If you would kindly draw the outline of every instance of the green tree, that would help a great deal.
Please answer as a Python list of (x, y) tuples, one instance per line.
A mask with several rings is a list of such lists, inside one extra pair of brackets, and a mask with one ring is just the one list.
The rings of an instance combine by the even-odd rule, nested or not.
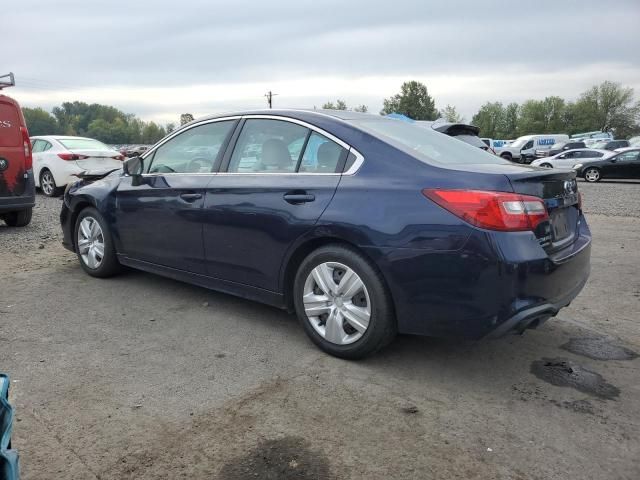
[(55, 117), (43, 109), (38, 107), (39, 108), (23, 108), (22, 110), (26, 123), (30, 135), (53, 135), (58, 134), (58, 124)]
[(357, 106), (353, 109), (355, 112), (366, 113), (368, 112), (368, 108), (366, 105), (362, 104), (362, 105)]
[(145, 124), (142, 130), (142, 144), (153, 144), (163, 138), (166, 134), (164, 128), (158, 125), (154, 122), (150, 122)]
[(324, 104), (323, 103), (322, 109), (335, 110), (347, 110), (347, 106), (345, 101), (340, 99), (337, 99), (335, 105), (333, 102), (329, 101)]
[(444, 119), (448, 122), (455, 123), (463, 123), (464, 119), (457, 111), (456, 107), (451, 105), (447, 104), (444, 109), (440, 111), (440, 117)]
[(172, 122), (168, 123), (167, 123), (165, 127), (166, 134), (168, 134), (174, 131), (176, 128), (175, 124)]
[(384, 115), (392, 113), (399, 113), (407, 116), (415, 120), (435, 120), (438, 116), (438, 112), (435, 106), (435, 101), (428, 93), (427, 87), (422, 83), (415, 81), (409, 81), (402, 84), (400, 93), (399, 93), (383, 101), (383, 108), (380, 113)]
[(182, 113), (180, 117), (180, 125), (182, 126), (194, 120), (194, 118), (192, 114), (190, 113)]
[(504, 109), (503, 117), (502, 122), (502, 131), (498, 132), (501, 136), (497, 138), (506, 139), (511, 139), (516, 138), (517, 134), (519, 115), (519, 110), (520, 108), (518, 104), (514, 102), (507, 105)]
[(472, 118), (472, 124), (478, 126), (480, 129), (480, 136), (499, 139), (504, 138), (507, 124), (505, 108), (501, 102), (486, 102)]
[(617, 137), (622, 138), (638, 128), (638, 124), (640, 112), (640, 102), (633, 103), (634, 89), (627, 87), (623, 87), (619, 84), (609, 81), (605, 81), (599, 85), (595, 86), (583, 93), (573, 105), (571, 114), (575, 122), (575, 127), (583, 131), (595, 130), (614, 131)]

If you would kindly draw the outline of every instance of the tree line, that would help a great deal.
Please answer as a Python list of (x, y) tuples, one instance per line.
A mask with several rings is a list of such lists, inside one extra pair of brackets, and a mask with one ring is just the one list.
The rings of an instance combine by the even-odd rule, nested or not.
[[(541, 100), (531, 99), (519, 104), (514, 102), (506, 104), (496, 101), (484, 103), (469, 122), (479, 127), (481, 136), (502, 139), (511, 139), (525, 134), (564, 133), (571, 134), (590, 131), (605, 131), (614, 133), (616, 138), (624, 138), (640, 133), (640, 101), (634, 101), (634, 89), (610, 81), (606, 81), (585, 91), (573, 102), (557, 96), (549, 96)], [(143, 121), (132, 114), (125, 113), (112, 106), (74, 102), (66, 102), (54, 108), (50, 113), (41, 108), (22, 108), (31, 135), (48, 135), (55, 134), (88, 136), (110, 144), (153, 144), (175, 129), (176, 124), (170, 123), (163, 125)], [(441, 109), (436, 108), (436, 101), (429, 93), (426, 85), (417, 81), (409, 81), (402, 84), (399, 93), (383, 100), (383, 107), (379, 114), (399, 113), (415, 120), (434, 120), (441, 118), (450, 122), (466, 122), (454, 106), (447, 105)], [(322, 104), (323, 109), (349, 110), (347, 104), (342, 98)], [(184, 112), (180, 117), (180, 126), (193, 120), (193, 115)], [(351, 110), (360, 112), (368, 112), (367, 105), (358, 105)]]
[[(511, 139), (526, 134), (563, 133), (572, 134), (581, 132), (598, 131), (613, 132), (616, 138), (624, 138), (640, 133), (640, 101), (634, 102), (634, 89), (610, 81), (606, 81), (585, 91), (574, 101), (569, 101), (557, 96), (549, 96), (541, 100), (531, 99), (520, 104), (513, 102), (506, 105), (498, 101), (485, 103), (472, 118), (470, 123), (479, 127), (481, 136), (500, 139)], [(434, 120), (441, 118), (449, 122), (464, 123), (465, 119), (458, 113), (455, 106), (447, 105), (440, 110), (437, 109), (435, 99), (429, 94), (426, 85), (416, 81), (409, 81), (402, 85), (399, 93), (383, 101), (383, 108), (379, 114), (399, 113), (415, 120)], [(339, 99), (335, 102), (324, 103), (323, 108), (345, 110), (349, 108), (344, 100)], [(363, 105), (352, 109), (356, 111), (367, 111), (367, 107)]]
[(65, 102), (61, 105), (53, 108), (51, 114), (41, 108), (22, 108), (30, 135), (61, 135), (84, 136), (94, 138), (108, 144), (153, 144), (172, 131), (176, 126), (171, 123), (163, 126), (152, 121), (148, 122), (143, 121), (132, 114), (125, 113), (116, 108), (111, 106), (73, 101), (75, 102)]

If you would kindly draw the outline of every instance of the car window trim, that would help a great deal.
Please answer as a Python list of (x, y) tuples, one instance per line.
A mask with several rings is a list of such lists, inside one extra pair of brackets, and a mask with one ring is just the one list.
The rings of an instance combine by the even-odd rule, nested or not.
[(235, 116), (225, 117), (200, 121), (194, 123), (186, 128), (182, 128), (178, 129), (155, 145), (145, 151), (141, 157), (146, 164), (147, 157), (151, 157), (151, 163), (144, 169), (150, 169), (157, 150), (162, 146), (179, 135), (192, 129), (203, 125), (225, 121), (236, 120), (235, 124), (231, 128), (222, 144), (210, 171), (208, 172), (162, 172), (150, 173), (147, 171), (141, 175), (145, 177), (172, 175), (216, 175), (224, 157), (225, 157), (230, 140), (234, 135), (241, 120), (241, 116), (237, 115)]

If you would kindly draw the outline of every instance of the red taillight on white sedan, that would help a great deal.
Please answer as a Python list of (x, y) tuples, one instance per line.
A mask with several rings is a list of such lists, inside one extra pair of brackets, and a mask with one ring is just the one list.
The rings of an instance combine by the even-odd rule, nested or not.
[(124, 161), (123, 160), (125, 159), (124, 155), (117, 155), (112, 157), (110, 157), (116, 160)]
[(58, 153), (57, 155), (62, 159), (68, 161), (81, 160), (85, 159), (90, 158), (89, 156), (70, 153)]
[(421, 192), (428, 198), (443, 208), (471, 224), (482, 228), (503, 231), (520, 231), (535, 230), (540, 223), (549, 219), (543, 200), (537, 197), (505, 192), (466, 190), (425, 189)]

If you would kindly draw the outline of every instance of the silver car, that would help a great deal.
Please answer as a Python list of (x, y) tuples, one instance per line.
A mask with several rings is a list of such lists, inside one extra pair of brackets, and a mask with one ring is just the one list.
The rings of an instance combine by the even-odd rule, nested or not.
[(533, 166), (539, 166), (549, 168), (572, 168), (575, 164), (580, 163), (586, 159), (590, 159), (603, 158), (612, 155), (614, 152), (603, 150), (584, 148), (568, 150), (552, 157), (542, 158), (535, 160), (530, 164)]

